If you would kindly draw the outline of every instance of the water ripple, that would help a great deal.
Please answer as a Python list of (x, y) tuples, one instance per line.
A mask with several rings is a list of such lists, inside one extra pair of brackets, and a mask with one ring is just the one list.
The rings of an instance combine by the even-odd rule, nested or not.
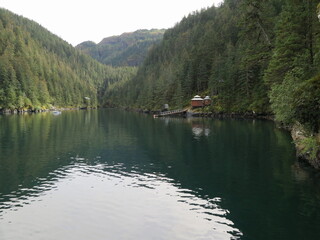
[[(139, 239), (133, 237), (141, 237), (137, 229), (146, 233), (144, 239), (151, 239), (154, 234), (167, 236), (159, 239), (191, 239), (216, 239), (235, 239), (241, 235), (240, 231), (234, 227), (232, 222), (227, 219), (229, 211), (221, 207), (222, 198), (216, 197), (211, 199), (201, 197), (193, 190), (182, 188), (179, 183), (161, 173), (140, 171), (138, 167), (132, 166), (129, 171), (124, 164), (113, 164), (101, 163), (88, 165), (85, 158), (76, 156), (71, 164), (51, 172), (45, 177), (35, 178), (33, 187), (26, 187), (21, 185), (19, 189), (8, 194), (0, 195), (0, 222), (10, 229), (13, 221), (20, 226), (27, 226), (25, 221), (20, 222), (20, 218), (31, 222), (24, 230), (28, 232), (43, 227), (41, 219), (45, 218), (52, 227), (61, 228), (61, 224), (68, 224), (68, 228), (58, 231), (54, 238), (59, 239), (59, 233), (66, 237), (66, 232), (73, 228), (77, 228), (79, 239), (85, 239), (88, 229), (95, 229), (94, 234), (98, 237), (89, 239), (100, 239), (103, 234), (102, 230), (105, 222), (113, 226), (108, 230), (121, 237), (117, 239)], [(43, 210), (36, 212), (35, 220), (31, 221), (25, 212), (32, 211), (36, 207)], [(74, 223), (75, 219), (80, 224), (87, 224), (85, 233)], [(118, 230), (123, 228), (117, 223), (120, 219), (126, 226), (126, 234)], [(57, 217), (63, 222), (60, 224), (52, 219)], [(56, 216), (57, 211), (64, 217)], [(76, 239), (76, 234), (68, 239)], [(96, 219), (91, 219), (94, 212)], [(141, 226), (137, 221), (146, 224)]]

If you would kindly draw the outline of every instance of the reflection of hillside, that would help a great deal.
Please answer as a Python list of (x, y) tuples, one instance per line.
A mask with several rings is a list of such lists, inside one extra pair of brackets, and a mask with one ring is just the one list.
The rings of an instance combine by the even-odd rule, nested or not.
[(1, 165), (0, 174), (0, 188), (2, 193), (12, 191), (22, 185), (27, 186), (34, 185), (33, 180), (38, 177), (46, 177), (49, 172), (69, 164), (70, 160), (63, 156), (91, 147), (92, 143), (90, 139), (99, 140), (98, 119), (96, 111), (89, 112), (65, 112), (58, 116), (54, 116), (50, 113), (3, 116), (0, 116), (0, 161)]

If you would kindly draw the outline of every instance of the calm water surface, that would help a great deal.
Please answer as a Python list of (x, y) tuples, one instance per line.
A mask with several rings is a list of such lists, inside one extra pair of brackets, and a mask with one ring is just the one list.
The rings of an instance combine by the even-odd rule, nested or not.
[(0, 240), (63, 240), (102, 239), (123, 240), (132, 239), (173, 240), (248, 239), (252, 240), (289, 239), (320, 239), (320, 195), (319, 176), (300, 167), (296, 162), (294, 148), (288, 133), (278, 129), (271, 122), (246, 120), (174, 119), (154, 119), (149, 116), (115, 110), (66, 111), (57, 116), (48, 113), (29, 115), (0, 115)]

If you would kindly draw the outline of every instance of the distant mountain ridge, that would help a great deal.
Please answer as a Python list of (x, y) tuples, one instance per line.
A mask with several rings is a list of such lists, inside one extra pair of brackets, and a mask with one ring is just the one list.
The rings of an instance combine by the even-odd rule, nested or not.
[(148, 51), (151, 46), (161, 41), (163, 37), (165, 30), (163, 29), (153, 29), (151, 30), (138, 30), (134, 32), (124, 33), (119, 36), (113, 36), (105, 38), (99, 43), (97, 44), (91, 41), (87, 41), (79, 44), (76, 48), (102, 63), (107, 65), (118, 66), (137, 66), (141, 65), (146, 56)]

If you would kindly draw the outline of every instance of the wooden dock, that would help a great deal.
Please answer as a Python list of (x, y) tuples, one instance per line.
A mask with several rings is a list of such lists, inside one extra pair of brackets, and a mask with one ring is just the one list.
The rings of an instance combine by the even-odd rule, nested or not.
[(153, 115), (154, 118), (161, 117), (176, 115), (183, 114), (187, 112), (187, 110), (185, 109), (177, 109), (179, 110), (175, 110), (162, 112), (158, 114)]

